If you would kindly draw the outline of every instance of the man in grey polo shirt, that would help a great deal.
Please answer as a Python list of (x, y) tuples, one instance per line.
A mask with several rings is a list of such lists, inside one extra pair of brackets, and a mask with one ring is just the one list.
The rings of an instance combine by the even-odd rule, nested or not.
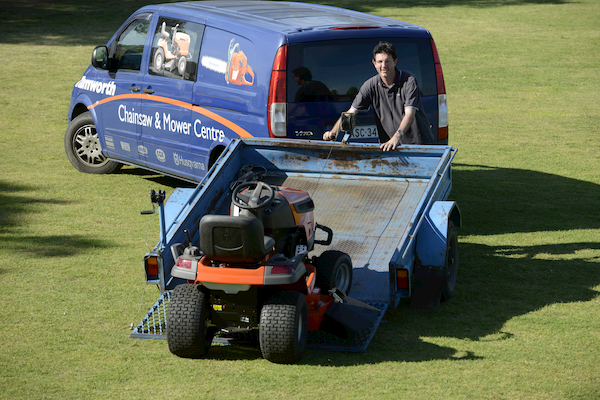
[[(423, 110), (419, 90), (415, 76), (406, 71), (401, 71), (396, 68), (397, 56), (393, 45), (386, 42), (381, 42), (373, 49), (373, 64), (378, 74), (365, 82), (353, 102), (347, 113), (355, 113), (360, 110), (365, 110), (372, 104), (376, 117), (376, 123), (379, 134), (380, 147), (384, 151), (390, 151), (403, 144), (434, 144), (434, 139), (429, 122)], [(323, 134), (323, 140), (335, 140), (340, 129), (340, 120), (338, 120), (332, 129)]]

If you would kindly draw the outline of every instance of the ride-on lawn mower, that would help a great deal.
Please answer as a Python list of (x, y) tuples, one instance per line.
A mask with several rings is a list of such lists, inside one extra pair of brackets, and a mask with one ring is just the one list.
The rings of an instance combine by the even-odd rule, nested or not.
[[(239, 173), (239, 180), (232, 182), (230, 215), (206, 215), (201, 218), (199, 226), (199, 248), (191, 243), (190, 234), (186, 231), (187, 247), (177, 244), (171, 247), (176, 264), (170, 273), (189, 282), (176, 286), (172, 292), (167, 314), (167, 338), (170, 351), (179, 357), (196, 358), (206, 355), (217, 331), (233, 334), (258, 330), (259, 345), (264, 358), (275, 363), (294, 363), (300, 360), (306, 348), (308, 331), (320, 329), (338, 336), (346, 338), (372, 325), (380, 310), (346, 296), (352, 285), (352, 264), (349, 255), (335, 250), (327, 250), (317, 257), (308, 257), (315, 244), (330, 245), (333, 235), (332, 229), (314, 223), (313, 201), (306, 192), (290, 188), (273, 186), (263, 182), (264, 172), (246, 165)], [(315, 240), (315, 230), (321, 230), (327, 233), (327, 240)]]

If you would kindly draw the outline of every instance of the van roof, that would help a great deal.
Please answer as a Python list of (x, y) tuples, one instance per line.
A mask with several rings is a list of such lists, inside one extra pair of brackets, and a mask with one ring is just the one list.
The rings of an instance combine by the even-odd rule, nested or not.
[(277, 32), (287, 35), (295, 33), (330, 30), (335, 27), (341, 30), (351, 28), (395, 28), (393, 29), (404, 28), (411, 31), (410, 36), (429, 36), (429, 32), (424, 28), (411, 24), (391, 19), (340, 8), (315, 4), (279, 1), (235, 0), (220, 0), (215, 1), (203, 1), (172, 3), (144, 7), (140, 10), (155, 10), (177, 14), (185, 13), (185, 15), (192, 16), (198, 11), (197, 17), (202, 18), (208, 14), (223, 22), (228, 21)]

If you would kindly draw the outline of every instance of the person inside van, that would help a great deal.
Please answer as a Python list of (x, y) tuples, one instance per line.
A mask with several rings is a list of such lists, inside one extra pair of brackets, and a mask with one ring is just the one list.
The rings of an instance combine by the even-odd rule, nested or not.
[(296, 82), (301, 86), (296, 94), (294, 102), (298, 103), (307, 102), (332, 102), (333, 98), (332, 94), (326, 85), (322, 82), (313, 80), (311, 71), (307, 67), (300, 66), (292, 71)]
[[(379, 134), (380, 148), (384, 151), (390, 151), (403, 144), (434, 144), (434, 137), (430, 129), (430, 125), (423, 109), (416, 77), (408, 71), (401, 71), (396, 68), (398, 59), (394, 46), (387, 42), (380, 42), (373, 50), (373, 64), (377, 72), (375, 76), (364, 82), (347, 113), (355, 113), (360, 110), (366, 110), (372, 105), (375, 113), (377, 129)], [(332, 129), (323, 134), (323, 140), (335, 140), (340, 130), (341, 117), (334, 125)]]

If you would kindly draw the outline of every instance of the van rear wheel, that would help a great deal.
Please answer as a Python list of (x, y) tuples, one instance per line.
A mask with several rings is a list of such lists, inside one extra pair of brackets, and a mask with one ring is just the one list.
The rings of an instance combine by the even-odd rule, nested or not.
[(107, 159), (102, 152), (101, 146), (93, 119), (89, 111), (81, 114), (72, 120), (67, 129), (65, 135), (64, 144), (66, 153), (69, 160), (76, 169), (81, 172), (93, 174), (107, 174), (113, 172), (119, 168), (121, 164)]

